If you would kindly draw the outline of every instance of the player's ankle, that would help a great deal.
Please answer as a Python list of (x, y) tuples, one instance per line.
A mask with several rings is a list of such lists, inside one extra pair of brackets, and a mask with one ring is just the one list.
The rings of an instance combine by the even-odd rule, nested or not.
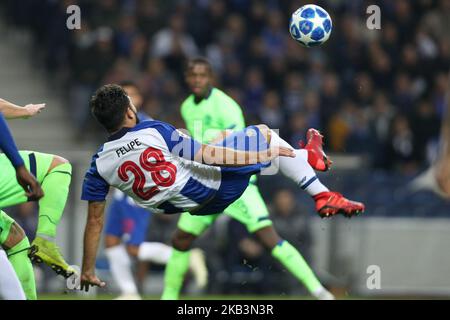
[(38, 238), (38, 237), (44, 240), (51, 242), (55, 242), (55, 238), (54, 236), (50, 236), (46, 234), (40, 233), (36, 233), (36, 238)]
[(321, 286), (311, 292), (311, 295), (317, 299), (322, 300), (333, 300), (334, 298), (334, 297), (325, 287)]
[(329, 196), (330, 192), (331, 191), (324, 191), (322, 192), (321, 192), (313, 196), (313, 199), (316, 201), (328, 196)]

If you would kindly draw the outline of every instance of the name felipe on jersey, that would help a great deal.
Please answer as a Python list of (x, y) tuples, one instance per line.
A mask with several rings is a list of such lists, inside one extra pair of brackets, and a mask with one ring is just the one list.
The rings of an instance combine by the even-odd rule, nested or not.
[(116, 153), (119, 158), (129, 152), (133, 150), (136, 146), (140, 146), (142, 145), (138, 138), (136, 138), (126, 145), (119, 148), (115, 150)]

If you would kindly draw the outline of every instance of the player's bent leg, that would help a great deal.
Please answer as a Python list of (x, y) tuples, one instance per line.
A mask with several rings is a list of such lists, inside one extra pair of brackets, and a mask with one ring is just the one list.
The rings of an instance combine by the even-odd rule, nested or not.
[(137, 258), (141, 261), (145, 261), (153, 263), (162, 265), (166, 265), (171, 257), (172, 251), (172, 247), (169, 246), (163, 243), (157, 242), (144, 242), (137, 246), (128, 246), (127, 249), (129, 253)]
[(324, 288), (298, 250), (287, 241), (282, 239), (272, 225), (258, 230), (254, 233), (259, 241), (263, 244), (264, 247), (270, 251), (273, 257), (277, 260), (298, 280), (305, 286), (310, 293), (312, 295), (318, 299), (325, 300), (334, 299), (333, 295)]
[(7, 257), (6, 253), (1, 246), (8, 238), (10, 229), (14, 221), (13, 219), (8, 216), (4, 212), (0, 210), (0, 277), (0, 299), (13, 300), (25, 300), (26, 298), (20, 282), (14, 269)]
[[(167, 265), (169, 262), (173, 252), (173, 248), (163, 243), (155, 242), (144, 242), (137, 247), (135, 246), (127, 246), (127, 250), (130, 255), (137, 257), (141, 261), (145, 261), (161, 265)], [(189, 259), (189, 268), (193, 274), (198, 288), (202, 289), (206, 287), (208, 278), (208, 271), (206, 265), (204, 253), (201, 249), (196, 248), (190, 250)]]
[(44, 196), (39, 202), (39, 220), (36, 235), (29, 253), (31, 259), (37, 263), (43, 262), (50, 266), (55, 272), (67, 278), (71, 276), (76, 270), (70, 267), (61, 254), (60, 249), (55, 243), (56, 231), (62, 216), (66, 203), (68, 195), (72, 172), (72, 167), (68, 160), (58, 156), (40, 153), (35, 153), (35, 164), (39, 181), (44, 192)]
[(274, 249), (277, 244), (282, 240), (272, 225), (269, 226), (265, 227), (254, 232), (254, 234), (258, 240), (263, 246), (265, 249), (270, 251)]
[[(172, 253), (166, 266), (164, 278), (164, 291), (161, 298), (163, 300), (177, 300), (181, 291), (185, 276), (189, 268), (191, 259), (190, 250), (195, 239), (200, 235), (214, 222), (218, 215), (198, 216), (194, 216), (188, 213), (182, 213), (178, 222), (177, 229), (172, 238)], [(205, 283), (207, 280), (207, 272), (202, 272), (202, 268), (197, 269), (193, 269), (194, 275), (197, 283)]]
[(311, 294), (319, 298), (320, 292), (327, 292), (321, 285), (298, 251), (288, 243), (278, 246), (284, 242), (274, 228), (269, 216), (269, 212), (265, 203), (256, 185), (251, 181), (249, 186), (240, 198), (226, 209), (225, 213), (245, 225), (250, 233), (253, 233), (259, 241), (272, 255), (276, 259), (300, 281), (310, 290)]
[(25, 300), (26, 298), (20, 282), (6, 254), (2, 248), (0, 248), (0, 299), (9, 300)]
[[(281, 157), (278, 158), (278, 166), (283, 175), (294, 181), (299, 187), (307, 192), (316, 202), (316, 209), (321, 217), (326, 217), (341, 213), (347, 217), (351, 217), (364, 211), (365, 207), (364, 204), (346, 199), (339, 193), (331, 191), (321, 183), (308, 161), (308, 150), (304, 149), (297, 149), (293, 151), (297, 154), (295, 158)], [(293, 148), (288, 143), (278, 136), (278, 134), (272, 131), (271, 134), (271, 145), (283, 146)]]
[[(42, 180), (42, 188), (45, 194), (43, 198), (39, 202), (39, 221), (37, 229), (37, 234), (41, 236), (52, 238), (56, 237), (56, 230), (62, 216), (68, 196), (70, 183), (71, 183), (72, 167), (68, 160), (58, 156), (54, 155), (51, 163), (46, 174)], [(36, 157), (40, 157), (38, 153)]]
[(121, 294), (117, 299), (120, 300), (139, 300), (141, 299), (131, 271), (131, 260), (126, 247), (121, 243), (121, 239), (115, 235), (107, 234), (105, 237), (105, 254), (109, 262), (111, 273), (115, 282), (119, 287)]
[(266, 142), (269, 144), (271, 143), (272, 130), (266, 125), (264, 124), (257, 124), (259, 125), (254, 125), (256, 126), (263, 136)]
[(1, 232), (7, 236), (2, 236), (2, 246), (6, 251), (9, 260), (21, 284), (27, 300), (36, 300), (37, 298), (35, 279), (32, 265), (30, 260), (27, 255), (28, 249), (30, 248), (30, 244), (22, 228), (2, 211), (0, 211), (1, 219), (8, 222), (4, 223), (5, 229)]
[(104, 242), (105, 244), (105, 249), (117, 246), (121, 244), (122, 242), (120, 238), (120, 237), (114, 235), (108, 234), (107, 235), (106, 233)]
[[(133, 258), (137, 258), (140, 245), (144, 242), (150, 219), (150, 214), (142, 209), (137, 210), (135, 206), (131, 205), (123, 194), (116, 193), (114, 199), (109, 208), (105, 233), (105, 251), (108, 258), (111, 273), (115, 282), (120, 289), (121, 294), (115, 300), (140, 300), (141, 297), (132, 272), (132, 263)], [(126, 244), (121, 242), (125, 235), (128, 237)]]
[(164, 300), (178, 300), (180, 292), (181, 291), (185, 276), (189, 268), (190, 250), (193, 243), (197, 236), (193, 234), (185, 232), (181, 229), (177, 228), (172, 238), (172, 242), (173, 248), (171, 256), (166, 266), (164, 277), (164, 290), (161, 299)]

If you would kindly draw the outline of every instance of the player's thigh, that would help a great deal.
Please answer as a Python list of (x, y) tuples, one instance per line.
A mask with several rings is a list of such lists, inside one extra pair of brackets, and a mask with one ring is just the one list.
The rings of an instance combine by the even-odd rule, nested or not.
[[(17, 182), (15, 169), (4, 154), (0, 154), (0, 208), (4, 208), (26, 202), (28, 201), (24, 190)], [(23, 159), (26, 167), (36, 178), (41, 183), (46, 175), (53, 159), (54, 155), (41, 153), (32, 151), (19, 151), (20, 155)]]
[(10, 249), (18, 243), (25, 237), (25, 233), (21, 227), (15, 222), (13, 218), (6, 214), (4, 211), (0, 210), (0, 245), (5, 249)]
[(200, 236), (210, 225), (212, 225), (217, 218), (219, 214), (205, 215), (192, 215), (186, 212), (181, 214), (177, 224), (178, 229), (196, 236)]
[(253, 151), (260, 151), (267, 150), (269, 146), (268, 142), (268, 132), (270, 132), (267, 126), (263, 125), (259, 125), (257, 126), (249, 126), (242, 130), (236, 131), (229, 135), (223, 140), (215, 145), (217, 145), (230, 148), (238, 150)]
[(107, 211), (106, 218), (105, 233), (106, 237), (113, 237), (122, 239), (124, 232), (124, 219), (123, 214), (124, 210), (122, 204), (119, 200), (113, 199)]
[(130, 236), (126, 241), (127, 246), (132, 247), (136, 247), (136, 248), (146, 240), (147, 231), (149, 227), (151, 219), (151, 213), (144, 209), (139, 207), (134, 207), (128, 211), (128, 215), (125, 216), (131, 228), (126, 233)]
[(4, 211), (0, 210), (0, 245), (4, 244), (8, 238), (9, 233), (12, 225), (13, 225), (14, 221), (14, 219), (13, 219), (7, 215)]
[(247, 230), (252, 233), (268, 226), (272, 225), (267, 207), (257, 187), (257, 186), (250, 184), (249, 186), (240, 198), (232, 204), (225, 210), (225, 214), (237, 220), (246, 226)]

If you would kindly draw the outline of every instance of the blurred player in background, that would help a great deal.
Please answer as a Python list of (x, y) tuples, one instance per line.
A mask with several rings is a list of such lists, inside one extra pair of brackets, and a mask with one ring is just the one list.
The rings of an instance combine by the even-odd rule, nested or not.
[[(11, 218), (7, 214), (0, 210), (0, 298), (8, 300), (22, 300), (27, 299), (31, 300), (36, 299), (35, 279), (32, 266), (27, 254), (29, 243), (22, 228)], [(5, 121), (2, 112), (0, 112), (0, 148), (4, 153), (0, 157), (6, 157), (10, 166), (12, 165), (15, 171), (15, 177), (10, 177), (4, 176), (0, 171), (0, 184), (6, 178), (12, 179), (19, 184), (26, 196), (31, 200), (35, 201), (41, 199), (44, 194), (41, 187), (34, 177), (28, 171), (23, 160), (18, 151), (11, 134)], [(4, 195), (0, 193), (0, 200)]]
[[(20, 156), (25, 166), (36, 178), (42, 187), (44, 194), (39, 201), (39, 215), (36, 236), (31, 245), (20, 227), (16, 230), (16, 223), (1, 210), (2, 217), (7, 225), (4, 230), (5, 238), (8, 234), (7, 230), (16, 231), (21, 240), (14, 247), (9, 249), (8, 254), (16, 259), (23, 256), (22, 260), (17, 265), (21, 270), (18, 275), (28, 299), (35, 298), (36, 292), (32, 267), (25, 269), (27, 265), (27, 252), (32, 261), (38, 263), (43, 262), (50, 266), (55, 272), (66, 277), (70, 276), (74, 271), (66, 262), (60, 252), (59, 247), (55, 244), (56, 232), (67, 200), (71, 178), (71, 164), (65, 159), (59, 156), (31, 151), (20, 151)], [(0, 155), (0, 208), (4, 208), (34, 200), (25, 193), (21, 184), (16, 181), (14, 169), (9, 162), (6, 155)], [(6, 118), (12, 119), (17, 118), (28, 118), (40, 112), (45, 106), (44, 104), (30, 105), (23, 107), (18, 106), (4, 100), (0, 100), (0, 110)]]
[(440, 191), (448, 198), (450, 198), (450, 72), (448, 76), (447, 102), (441, 129), (441, 137), (442, 141), (441, 145), (440, 154), (436, 166), (436, 171), (435, 175)]
[[(213, 74), (211, 65), (205, 58), (197, 58), (188, 62), (186, 73), (186, 81), (192, 94), (183, 103), (181, 107), (181, 114), (188, 130), (194, 139), (203, 143), (210, 143), (217, 139), (221, 139), (234, 130), (243, 130), (246, 126), (241, 108), (233, 99), (217, 88), (213, 87)], [(260, 243), (295, 277), (307, 288), (310, 294), (319, 299), (332, 299), (333, 297), (322, 285), (297, 249), (279, 236), (274, 228), (266, 205), (257, 187), (255, 174), (250, 180), (250, 184), (241, 197), (227, 208), (224, 213), (245, 225), (248, 231), (256, 236)], [(182, 286), (189, 259), (190, 250), (196, 238), (203, 234), (214, 222), (218, 218), (219, 214), (203, 216), (195, 216), (188, 213), (182, 213), (172, 240), (174, 248), (173, 252), (165, 272), (165, 289), (162, 299), (178, 299)]]
[(444, 109), (440, 133), (440, 142), (438, 155), (434, 163), (424, 172), (413, 180), (412, 184), (413, 190), (428, 189), (432, 190), (440, 196), (444, 198), (450, 199), (450, 72), (447, 78), (447, 92), (446, 101)]
[[(108, 215), (105, 232), (105, 253), (109, 262), (111, 273), (122, 294), (117, 299), (122, 300), (141, 299), (131, 271), (131, 261), (130, 256), (139, 260), (165, 265), (169, 259), (172, 251), (171, 247), (163, 243), (153, 242), (145, 242), (146, 235), (151, 219), (151, 212), (137, 205), (133, 199), (118, 190), (114, 190), (113, 199), (108, 209)], [(142, 110), (143, 97), (138, 87), (131, 81), (121, 82), (121, 85), (137, 109), (137, 115), (140, 121), (151, 120), (151, 117)], [(190, 265), (199, 286), (206, 286), (207, 272), (203, 256), (199, 249), (193, 253)]]
[[(251, 176), (268, 168), (278, 169), (314, 198), (319, 215), (326, 217), (342, 214), (349, 217), (364, 211), (364, 204), (347, 200), (341, 194), (329, 191), (318, 179), (308, 160), (309, 149), (294, 149), (275, 132), (265, 125), (252, 126), (233, 133), (216, 145), (208, 145), (200, 143), (168, 124), (161, 121), (149, 121), (139, 122), (135, 106), (122, 88), (117, 85), (105, 85), (97, 90), (90, 103), (93, 115), (111, 135), (92, 158), (91, 166), (86, 173), (82, 190), (82, 200), (89, 201), (87, 221), (84, 236), (84, 249), (81, 279), (81, 289), (88, 291), (90, 286), (104, 287), (106, 284), (95, 275), (95, 262), (103, 224), (106, 199), (110, 186), (117, 188), (133, 198), (138, 204), (154, 212), (169, 214), (188, 212), (197, 215), (209, 215), (213, 212), (222, 212), (242, 195), (248, 186)], [(307, 147), (314, 144), (317, 153), (315, 168), (324, 166), (325, 158), (322, 151), (322, 141), (320, 136), (309, 139)]]

